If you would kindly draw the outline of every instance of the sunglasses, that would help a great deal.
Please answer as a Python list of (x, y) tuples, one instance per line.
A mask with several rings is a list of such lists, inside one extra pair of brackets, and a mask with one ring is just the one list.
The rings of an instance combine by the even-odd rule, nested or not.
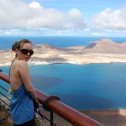
[(25, 54), (26, 55), (29, 53), (31, 57), (34, 53), (34, 51), (33, 50), (25, 49), (20, 49), (21, 53)]

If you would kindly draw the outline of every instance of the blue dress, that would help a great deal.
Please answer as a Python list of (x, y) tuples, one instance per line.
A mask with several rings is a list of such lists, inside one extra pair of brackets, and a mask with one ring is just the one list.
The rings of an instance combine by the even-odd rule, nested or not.
[(33, 100), (32, 98), (28, 93), (25, 88), (23, 84), (17, 89), (18, 90), (13, 91), (12, 96), (10, 102), (10, 114), (14, 123), (17, 124), (21, 124), (31, 120), (34, 118), (34, 109)]

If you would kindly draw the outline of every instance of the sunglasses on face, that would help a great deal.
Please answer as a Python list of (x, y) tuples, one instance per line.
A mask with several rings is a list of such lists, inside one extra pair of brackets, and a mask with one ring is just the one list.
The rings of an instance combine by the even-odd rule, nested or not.
[(34, 51), (33, 50), (25, 49), (20, 49), (21, 53), (25, 54), (26, 55), (29, 53), (31, 57), (34, 53)]

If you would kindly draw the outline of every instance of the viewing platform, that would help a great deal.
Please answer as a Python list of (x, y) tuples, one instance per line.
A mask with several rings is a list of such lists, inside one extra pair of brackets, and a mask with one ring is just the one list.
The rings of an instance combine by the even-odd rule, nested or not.
[[(36, 91), (38, 98), (39, 102), (39, 106), (36, 112), (35, 113), (36, 120), (36, 124), (38, 124), (38, 126), (103, 126), (105, 125), (101, 123), (80, 112), (69, 106), (60, 101), (60, 100), (61, 99), (56, 96), (50, 96), (41, 91), (40, 92), (37, 88)], [(11, 126), (12, 122), (13, 123), (9, 115), (9, 99), (10, 101), (8, 94), (7, 96), (8, 89), (4, 87), (7, 87), (0, 84), (0, 95), (1, 93), (0, 102), (0, 115), (4, 117), (0, 117), (0, 126)], [(1, 71), (0, 72), (0, 79), (8, 84), (9, 84), (9, 79), (8, 75), (7, 75)]]

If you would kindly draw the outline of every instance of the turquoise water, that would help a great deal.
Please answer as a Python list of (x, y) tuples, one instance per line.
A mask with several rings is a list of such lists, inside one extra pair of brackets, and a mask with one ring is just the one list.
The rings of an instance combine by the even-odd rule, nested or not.
[(46, 36), (39, 36), (35, 37), (27, 36), (23, 36), (19, 37), (0, 37), (0, 49), (10, 49), (12, 45), (12, 43), (16, 42), (14, 41), (19, 41), (21, 39), (25, 38), (31, 40), (33, 43), (33, 45), (40, 44), (47, 44), (52, 45), (58, 47), (62, 47), (77, 46), (83, 46), (83, 45), (85, 46), (90, 44), (91, 43), (95, 42), (95, 41), (100, 39), (107, 38), (113, 40), (113, 41), (118, 43), (125, 42), (126, 42), (126, 37), (61, 37), (57, 36), (59, 37), (54, 36), (56, 37)]
[[(126, 64), (122, 63), (113, 63), (111, 64), (95, 64), (81, 65), (63, 64), (59, 64), (45, 65), (30, 67), (30, 72), (32, 77), (33, 83), (35, 87), (51, 95), (58, 95), (62, 101), (69, 105), (78, 109), (97, 109), (122, 108), (126, 108), (126, 94), (125, 96), (126, 88), (126, 76), (125, 78), (126, 70)], [(23, 38), (25, 38), (29, 39), (33, 42), (34, 46), (36, 44), (48, 44), (53, 45), (57, 47), (65, 47), (83, 45), (88, 45), (93, 42), (97, 40), (103, 38), (107, 38), (105, 37), (99, 37), (101, 38), (93, 37), (30, 37), (26, 36), (28, 37), (0, 37), (0, 49), (7, 49), (11, 48), (12, 43)], [(117, 43), (126, 42), (126, 37), (111, 37), (112, 40)], [(0, 67), (5, 73), (8, 73), (8, 67)], [(1, 82), (0, 84), (4, 84), (4, 83), (0, 81)]]
[[(113, 63), (111, 64), (96, 64), (80, 65), (62, 64), (58, 64), (46, 65), (30, 67), (30, 71), (32, 79), (34, 86), (40, 90), (45, 92), (51, 95), (56, 95), (60, 97), (61, 101), (62, 101), (71, 106), (77, 109), (105, 109), (126, 108), (126, 94), (125, 96), (126, 88), (126, 76), (125, 78), (126, 72), (126, 64), (122, 63)], [(8, 69), (9, 68), (6, 67), (2, 68), (4, 72), (8, 73)]]

